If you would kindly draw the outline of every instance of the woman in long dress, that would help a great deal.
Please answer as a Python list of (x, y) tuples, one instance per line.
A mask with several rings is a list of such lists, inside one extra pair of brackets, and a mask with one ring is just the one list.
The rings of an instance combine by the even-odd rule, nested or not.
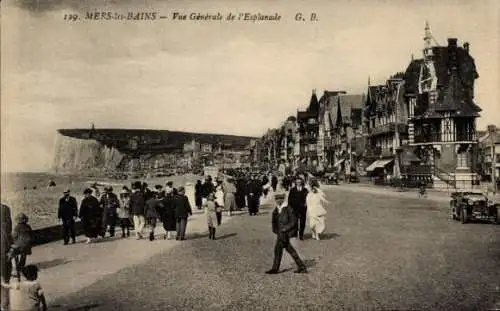
[(315, 179), (311, 179), (309, 185), (309, 190), (308, 194), (306, 198), (307, 210), (308, 217), (313, 239), (320, 240), (320, 236), (324, 231), (326, 227), (326, 208), (323, 206), (329, 202), (326, 200), (324, 192), (319, 188), (319, 182)]
[(87, 243), (92, 242), (101, 232), (102, 226), (103, 210), (101, 207), (99, 202), (96, 197), (92, 196), (92, 189), (85, 189), (84, 194), (85, 198), (82, 200), (80, 209), (79, 213), (79, 217), (82, 221), (84, 232), (87, 239)]
[(232, 212), (236, 210), (236, 198), (235, 200), (236, 187), (234, 183), (234, 179), (230, 178), (229, 177), (223, 187), (223, 192), (225, 193), (224, 200), (224, 206), (227, 211), (229, 216), (232, 216)]

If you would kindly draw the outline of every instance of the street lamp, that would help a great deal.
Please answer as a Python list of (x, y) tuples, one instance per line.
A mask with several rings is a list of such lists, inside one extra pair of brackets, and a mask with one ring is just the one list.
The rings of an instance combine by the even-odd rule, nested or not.
[(496, 172), (496, 155), (495, 148), (496, 134), (496, 130), (497, 130), (495, 125), (488, 125), (487, 129), (488, 129), (490, 141), (491, 153), (491, 170), (492, 170), (491, 174), (491, 178), (493, 185), (493, 191), (495, 195), (497, 193)]

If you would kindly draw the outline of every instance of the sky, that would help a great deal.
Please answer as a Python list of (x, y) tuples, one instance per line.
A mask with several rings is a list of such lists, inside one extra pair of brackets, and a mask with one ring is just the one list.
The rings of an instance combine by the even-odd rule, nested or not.
[[(344, 90), (352, 94), (366, 92), (369, 76), (372, 84), (382, 83), (393, 73), (405, 70), (413, 54), (415, 58), (421, 58), (425, 20), (429, 22), (433, 35), (440, 45), (446, 45), (447, 37), (457, 37), (461, 46), (467, 40), (480, 77), (476, 80), (475, 99), (483, 111), (478, 124), (481, 129), (492, 123), (499, 124), (499, 64), (500, 34), (499, 4), (496, 0), (474, 1), (256, 1), (143, 1), (10, 0), (2, 1), (1, 54), (1, 85), (2, 171), (43, 171), (48, 169), (52, 160), (56, 130), (60, 128), (88, 128), (92, 122), (99, 128), (145, 128), (260, 136), (269, 128), (277, 127), (290, 115), (307, 106), (313, 88), (320, 94), (325, 90)], [(282, 15), (280, 22), (206, 21), (173, 21), (172, 12), (191, 13), (249, 13), (278, 14)], [(64, 14), (77, 14), (83, 18), (88, 11), (135, 12), (157, 12), (169, 19), (150, 21), (94, 21), (82, 19), (76, 22), (64, 21)], [(294, 21), (294, 15), (299, 12), (308, 18), (312, 12), (317, 14), (317, 21)]]

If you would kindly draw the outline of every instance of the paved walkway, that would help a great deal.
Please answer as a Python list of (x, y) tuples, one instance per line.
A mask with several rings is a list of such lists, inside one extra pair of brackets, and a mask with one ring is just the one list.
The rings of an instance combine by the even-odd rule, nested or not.
[[(60, 297), (80, 290), (98, 281), (106, 275), (113, 274), (126, 267), (137, 265), (155, 255), (166, 251), (177, 245), (182, 244), (184, 241), (168, 240), (163, 239), (164, 231), (160, 222), (155, 233), (157, 239), (151, 242), (147, 239), (137, 241), (132, 230), (130, 238), (122, 239), (119, 227), (117, 237), (103, 239), (96, 243), (84, 244), (85, 236), (77, 236), (77, 243), (64, 246), (61, 240), (32, 248), (34, 253), (28, 259), (28, 263), (37, 264), (41, 270), (40, 281), (44, 289), (49, 304)], [(194, 239), (202, 237), (207, 230), (206, 220), (202, 211), (195, 211), (193, 216), (188, 220), (186, 239)], [(224, 215), (222, 219), (223, 224), (227, 222), (232, 218)]]
[[(384, 195), (393, 197), (410, 198), (418, 198), (418, 189), (408, 189), (400, 190), (396, 188), (390, 187), (369, 185), (357, 183), (351, 184), (327, 185), (322, 186), (328, 188), (334, 187), (340, 189), (348, 191), (361, 191), (365, 193), (372, 193), (378, 195)], [(429, 190), (425, 198), (422, 198), (422, 200), (430, 200), (440, 202), (450, 202), (450, 195), (452, 191), (447, 192), (441, 191)]]

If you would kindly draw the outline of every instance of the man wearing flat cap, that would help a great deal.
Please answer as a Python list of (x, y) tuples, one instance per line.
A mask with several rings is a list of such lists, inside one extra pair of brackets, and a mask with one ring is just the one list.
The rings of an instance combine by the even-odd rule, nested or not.
[(75, 222), (78, 215), (78, 208), (77, 201), (74, 197), (70, 195), (70, 189), (63, 192), (63, 197), (59, 200), (58, 217), (62, 222), (63, 231), (63, 235), (64, 245), (68, 244), (71, 236), (73, 245), (76, 241)]
[(274, 260), (272, 268), (265, 273), (268, 274), (278, 274), (283, 254), (283, 248), (291, 255), (298, 267), (295, 273), (307, 273), (307, 269), (305, 265), (290, 242), (290, 238), (296, 233), (297, 222), (297, 218), (296, 214), (292, 208), (288, 206), (287, 202), (285, 202), (285, 193), (276, 193), (275, 195), (276, 207), (273, 212), (272, 217), (272, 230), (277, 236), (274, 252)]

